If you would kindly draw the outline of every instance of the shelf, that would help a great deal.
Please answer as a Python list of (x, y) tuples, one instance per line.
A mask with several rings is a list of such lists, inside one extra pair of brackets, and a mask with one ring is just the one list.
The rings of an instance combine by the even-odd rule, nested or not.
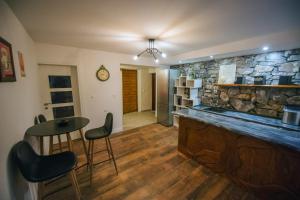
[[(174, 110), (178, 111), (179, 110), (200, 104), (201, 99), (199, 97), (199, 91), (202, 87), (202, 79), (190, 79), (186, 76), (180, 76), (179, 78), (175, 79), (174, 96), (173, 100)], [(176, 124), (176, 122), (174, 119), (174, 124)]]
[(181, 88), (185, 88), (194, 89), (198, 89), (202, 87), (194, 87), (180, 86), (176, 86), (174, 87)]
[(245, 84), (215, 84), (216, 86), (227, 87), (257, 87), (272, 88), (300, 88), (300, 85), (261, 85)]
[(186, 106), (180, 105), (174, 105), (175, 107), (188, 108)]

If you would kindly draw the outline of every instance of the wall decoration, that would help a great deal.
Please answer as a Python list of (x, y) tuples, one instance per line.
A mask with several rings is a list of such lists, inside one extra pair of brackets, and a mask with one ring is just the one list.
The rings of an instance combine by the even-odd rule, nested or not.
[(221, 84), (233, 84), (235, 82), (236, 68), (236, 64), (233, 64), (229, 65), (221, 65), (219, 71), (219, 76), (218, 83)]
[(108, 70), (102, 65), (101, 66), (98, 70), (97, 69), (96, 76), (98, 79), (98, 80), (103, 81), (105, 81), (109, 79), (110, 78), (110, 74)]
[(0, 82), (11, 82), (16, 81), (15, 71), (14, 66), (12, 50), (11, 44), (7, 42), (7, 41), (0, 37)]
[(26, 76), (24, 62), (23, 55), (19, 50), (18, 52), (18, 56), (20, 69), (20, 73), (22, 77), (25, 77)]

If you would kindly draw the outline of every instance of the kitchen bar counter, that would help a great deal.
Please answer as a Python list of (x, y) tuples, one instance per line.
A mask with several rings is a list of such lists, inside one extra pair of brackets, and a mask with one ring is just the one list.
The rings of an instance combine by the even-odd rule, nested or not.
[(265, 118), (244, 113), (214, 109), (203, 106), (197, 109), (184, 109), (172, 113), (179, 116), (178, 150), (185, 155), (216, 172), (225, 175), (235, 183), (252, 191), (262, 199), (300, 199), (300, 132), (297, 127), (283, 125), (279, 120)]
[(270, 142), (286, 146), (295, 150), (300, 151), (300, 126), (292, 126), (281, 123), (281, 121), (276, 119), (269, 118), (231, 111), (226, 111), (221, 113), (209, 111), (200, 110), (208, 107), (202, 107), (198, 110), (194, 109), (183, 109), (172, 113), (174, 114), (188, 118), (194, 119), (206, 123), (232, 131), (239, 134), (250, 136)]

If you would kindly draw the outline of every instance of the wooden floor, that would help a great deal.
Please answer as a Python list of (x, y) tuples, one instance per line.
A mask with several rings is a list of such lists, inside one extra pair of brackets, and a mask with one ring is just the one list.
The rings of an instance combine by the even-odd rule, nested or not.
[[(215, 174), (206, 168), (185, 157), (177, 151), (177, 130), (174, 128), (169, 128), (156, 124), (152, 124), (147, 126), (127, 131), (112, 137), (111, 141), (119, 171), (119, 175), (117, 177), (112, 162), (107, 162), (96, 166), (94, 170), (93, 186), (89, 186), (89, 177), (86, 168), (82, 168), (77, 171), (77, 175), (83, 199), (89, 200), (90, 199), (120, 200), (124, 199), (143, 200), (174, 200), (189, 199), (193, 200), (202, 199), (206, 200), (210, 199), (251, 200), (256, 199), (252, 194), (238, 187), (225, 177)], [(46, 193), (53, 193), (45, 197), (48, 200), (67, 200), (75, 198), (72, 186), (71, 188), (69, 177), (63, 177), (55, 182), (51, 183), (46, 186)], [(81, 144), (77, 141), (75, 144), (75, 150), (79, 155), (79, 166), (84, 160), (84, 156)], [(103, 149), (106, 141), (98, 141), (95, 145), (98, 150)], [(95, 160), (108, 158), (106, 152), (97, 154)], [(59, 190), (54, 193), (51, 192)]]

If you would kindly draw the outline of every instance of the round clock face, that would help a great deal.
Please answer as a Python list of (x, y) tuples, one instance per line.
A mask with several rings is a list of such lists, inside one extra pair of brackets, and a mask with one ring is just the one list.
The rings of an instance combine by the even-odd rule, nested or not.
[(108, 70), (101, 66), (99, 70), (98, 70), (96, 74), (97, 78), (101, 81), (105, 81), (109, 79), (110, 75), (108, 71)]

